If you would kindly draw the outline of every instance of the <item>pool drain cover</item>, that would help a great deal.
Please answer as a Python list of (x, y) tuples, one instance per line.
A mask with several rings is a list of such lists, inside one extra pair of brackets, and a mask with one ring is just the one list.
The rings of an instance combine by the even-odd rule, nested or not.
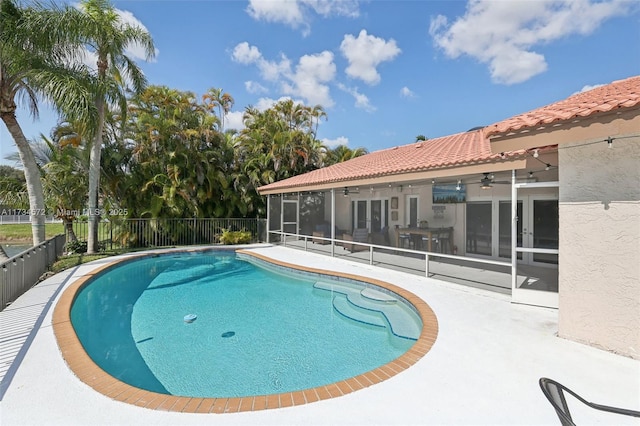
[(184, 316), (184, 322), (187, 323), (191, 323), (197, 319), (197, 315), (193, 314), (189, 314)]
[(231, 337), (235, 335), (235, 332), (233, 331), (229, 331), (224, 333), (221, 335), (221, 337), (226, 338)]

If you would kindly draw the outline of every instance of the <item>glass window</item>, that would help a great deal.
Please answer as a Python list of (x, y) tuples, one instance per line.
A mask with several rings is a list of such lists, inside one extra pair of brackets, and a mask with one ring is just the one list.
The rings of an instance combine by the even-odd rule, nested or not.
[(468, 202), (466, 205), (466, 252), (470, 254), (477, 254), (491, 256), (492, 254), (492, 202)]
[(417, 227), (418, 223), (418, 197), (412, 197), (414, 196), (410, 197), (409, 196), (408, 209), (409, 207), (408, 218), (408, 226), (411, 227)]
[(384, 201), (384, 211), (383, 209), (384, 217), (384, 227), (389, 227), (389, 200), (387, 199), (385, 200)]
[(367, 204), (366, 200), (360, 200), (358, 201), (357, 202), (357, 219), (356, 228), (367, 228)]
[(272, 231), (277, 231), (281, 230), (281, 207), (282, 199), (280, 195), (270, 195), (269, 206), (269, 229)]
[[(510, 259), (511, 257), (511, 201), (500, 201), (499, 204), (499, 256)], [(522, 238), (523, 222), (523, 205), (522, 201), (517, 201), (517, 246), (522, 247), (523, 242)], [(517, 253), (518, 259), (522, 259), (522, 253)]]
[[(558, 200), (533, 200), (533, 248), (558, 249), (559, 245), (559, 221)], [(558, 264), (558, 255), (552, 254), (548, 254), (534, 253), (534, 261), (554, 264)]]
[(382, 228), (382, 204), (381, 200), (371, 200), (371, 227), (370, 232), (379, 232)]

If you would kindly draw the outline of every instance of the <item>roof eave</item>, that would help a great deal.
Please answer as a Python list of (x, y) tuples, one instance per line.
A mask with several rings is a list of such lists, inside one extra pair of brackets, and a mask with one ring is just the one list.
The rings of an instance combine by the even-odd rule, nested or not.
[(438, 178), (446, 178), (454, 176), (462, 176), (468, 174), (497, 172), (511, 170), (520, 170), (526, 168), (526, 151), (519, 151), (515, 153), (511, 153), (503, 158), (498, 155), (498, 161), (494, 158), (484, 161), (461, 163), (451, 166), (435, 167), (407, 172), (390, 173), (382, 175), (365, 176), (354, 179), (335, 180), (308, 184), (281, 186), (270, 188), (261, 187), (256, 190), (262, 195), (268, 195), (297, 192), (318, 191), (329, 190), (333, 188), (341, 188), (345, 186), (371, 186), (431, 179)]

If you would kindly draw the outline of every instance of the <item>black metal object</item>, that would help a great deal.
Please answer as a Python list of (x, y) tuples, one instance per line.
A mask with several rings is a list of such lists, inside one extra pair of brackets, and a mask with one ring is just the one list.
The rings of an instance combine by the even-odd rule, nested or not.
[(584, 404), (594, 409), (624, 415), (636, 417), (640, 417), (640, 412), (632, 410), (591, 403), (563, 385), (551, 379), (543, 377), (539, 379), (539, 384), (544, 394), (554, 408), (563, 426), (575, 426), (564, 393), (568, 393)]

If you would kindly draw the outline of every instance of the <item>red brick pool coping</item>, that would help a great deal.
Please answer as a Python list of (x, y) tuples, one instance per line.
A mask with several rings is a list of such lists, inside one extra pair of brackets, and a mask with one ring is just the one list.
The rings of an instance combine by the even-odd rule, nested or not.
[(329, 271), (295, 265), (272, 259), (266, 256), (246, 250), (237, 250), (237, 252), (252, 256), (273, 264), (302, 271), (346, 278), (369, 283), (385, 288), (399, 295), (408, 301), (416, 308), (423, 322), (422, 331), (416, 343), (404, 354), (392, 361), (373, 370), (339, 382), (300, 391), (258, 396), (231, 398), (211, 398), (175, 396), (148, 391), (127, 384), (111, 376), (94, 363), (82, 346), (71, 323), (70, 312), (73, 303), (80, 290), (95, 276), (118, 263), (149, 256), (154, 254), (146, 254), (115, 261), (98, 268), (83, 276), (71, 284), (63, 293), (55, 308), (53, 315), (53, 329), (63, 357), (71, 370), (80, 380), (97, 391), (112, 399), (141, 407), (155, 410), (191, 413), (224, 413), (260, 410), (295, 406), (341, 396), (370, 386), (386, 380), (407, 369), (429, 352), (436, 340), (438, 332), (438, 324), (436, 316), (427, 303), (412, 293), (395, 285), (379, 280), (346, 273)]

